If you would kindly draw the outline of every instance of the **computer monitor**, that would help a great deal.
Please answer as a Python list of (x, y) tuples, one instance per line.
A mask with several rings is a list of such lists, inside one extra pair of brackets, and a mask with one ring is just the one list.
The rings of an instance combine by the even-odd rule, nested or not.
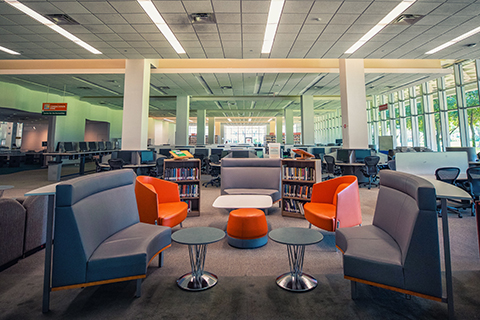
[(152, 163), (155, 161), (154, 158), (154, 153), (151, 151), (142, 151), (140, 152), (141, 164)]
[(231, 152), (228, 150), (222, 150), (222, 152), (220, 158), (223, 158), (229, 154)]
[(371, 150), (369, 149), (356, 149), (354, 151), (354, 155), (355, 159), (354, 161), (358, 163), (363, 163), (366, 156), (371, 156)]
[(343, 139), (336, 139), (335, 142), (336, 145), (341, 145), (343, 143)]
[(166, 156), (167, 158), (171, 156), (170, 153), (171, 149), (169, 148), (160, 148), (159, 150), (159, 154)]
[(195, 148), (194, 154), (197, 155), (201, 155), (205, 158), (208, 157), (208, 149), (204, 148)]
[(110, 141), (106, 141), (105, 144), (105, 145), (106, 150), (110, 150), (114, 149), (112, 147), (112, 143)]
[(99, 150), (97, 148), (97, 146), (96, 142), (88, 142), (88, 146), (90, 151), (95, 151)]
[(474, 147), (446, 147), (446, 151), (449, 152), (459, 152), (464, 151), (467, 153), (467, 157), (469, 162), (475, 162), (477, 161), (477, 157), (476, 150)]
[(73, 143), (71, 142), (66, 142), (62, 143), (64, 144), (64, 150), (67, 152), (71, 152), (75, 151), (74, 146), (73, 148)]
[(85, 141), (81, 141), (80, 143), (79, 141), (79, 151), (86, 152), (84, 151), (88, 151), (87, 143)]
[(349, 163), (350, 151), (352, 150), (346, 149), (338, 149), (337, 152), (336, 161), (338, 162)]
[[(131, 164), (132, 160), (132, 156), (133, 152), (131, 151), (117, 151), (116, 158), (119, 158), (123, 160), (125, 164)], [(114, 159), (113, 154), (112, 155), (112, 159)]]
[(211, 150), (211, 154), (216, 154), (220, 156), (222, 153), (223, 149), (217, 148), (212, 148)]
[(247, 158), (251, 157), (249, 155), (250, 151), (248, 150), (233, 150), (232, 153), (232, 157), (235, 158)]
[(310, 153), (314, 155), (326, 154), (325, 153), (325, 148), (313, 147), (315, 148), (311, 148), (311, 152)]
[(47, 141), (42, 141), (42, 147), (47, 147)]
[(103, 141), (100, 141), (96, 144), (98, 144), (98, 150), (105, 150), (105, 145)]

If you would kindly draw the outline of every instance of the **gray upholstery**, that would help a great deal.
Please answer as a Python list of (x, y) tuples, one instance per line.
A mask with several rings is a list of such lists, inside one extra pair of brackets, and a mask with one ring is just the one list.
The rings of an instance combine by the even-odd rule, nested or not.
[(347, 276), (435, 297), (442, 297), (439, 245), (436, 210), (436, 200), (435, 189), (431, 183), (417, 176), (405, 173), (387, 170), (382, 170), (380, 174), (380, 187), (373, 221), (372, 225), (352, 228), (340, 228), (336, 230), (336, 244), (344, 253), (344, 274)]
[(243, 194), (270, 195), (273, 202), (280, 200), (281, 196), (281, 159), (255, 158), (223, 158), (221, 165), (221, 194)]
[(24, 248), (24, 253), (26, 253), (41, 246), (45, 244), (46, 240), (46, 228), (47, 220), (48, 200), (48, 196), (29, 196), (23, 201), (23, 205), (26, 210), (25, 239)]
[(24, 232), (25, 224), (25, 210), (23, 206), (14, 199), (4, 198), (0, 198), (0, 267), (10, 262), (15, 261), (23, 255)]
[(90, 175), (70, 180), (56, 186), (56, 211), (55, 215), (52, 286), (57, 287), (132, 276), (145, 275), (149, 261), (161, 250), (170, 244), (171, 229), (167, 227), (144, 224), (139, 222), (139, 218), (134, 191), (135, 174), (132, 170), (124, 169)]

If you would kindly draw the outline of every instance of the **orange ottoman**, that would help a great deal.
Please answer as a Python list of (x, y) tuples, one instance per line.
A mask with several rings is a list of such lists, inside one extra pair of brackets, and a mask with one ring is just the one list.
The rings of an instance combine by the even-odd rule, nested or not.
[(237, 248), (257, 248), (265, 245), (268, 241), (268, 227), (265, 215), (262, 210), (250, 208), (244, 208), (240, 209), (237, 209), (230, 212), (227, 228), (227, 240), (230, 245)]

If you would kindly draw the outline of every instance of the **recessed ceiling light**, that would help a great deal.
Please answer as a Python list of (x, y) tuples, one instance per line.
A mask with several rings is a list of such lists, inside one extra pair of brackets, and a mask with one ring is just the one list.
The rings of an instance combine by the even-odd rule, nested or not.
[(359, 40), (346, 51), (345, 54), (352, 54), (367, 42), (385, 27), (390, 23), (398, 16), (413, 4), (417, 0), (404, 0), (399, 4), (391, 11), (376, 25), (371, 29)]
[(160, 14), (151, 0), (136, 0), (142, 7), (147, 14), (157, 27), (165, 37), (170, 44), (178, 54), (182, 54), (186, 53), (185, 51), (163, 18)]
[(13, 55), (19, 55), (21, 54), (17, 52), (4, 47), (0, 46), (0, 50)]
[(270, 53), (273, 45), (273, 42), (277, 29), (281, 14), (282, 14), (284, 4), (284, 0), (271, 0), (267, 21), (263, 43), (261, 53)]
[(469, 37), (480, 32), (480, 27), (478, 27), (458, 37), (439, 46), (425, 53), (428, 54), (432, 54), (444, 49), (452, 45)]
[(32, 18), (45, 25), (63, 36), (94, 54), (102, 54), (102, 53), (88, 44), (64, 29), (60, 27), (50, 20), (16, 0), (5, 0), (6, 3), (12, 6), (26, 14)]

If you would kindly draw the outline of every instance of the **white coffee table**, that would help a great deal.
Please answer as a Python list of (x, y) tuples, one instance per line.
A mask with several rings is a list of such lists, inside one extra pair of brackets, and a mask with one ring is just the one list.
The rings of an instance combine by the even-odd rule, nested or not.
[(222, 195), (217, 198), (214, 202), (212, 206), (215, 208), (236, 209), (243, 208), (253, 208), (265, 210), (265, 214), (268, 214), (268, 209), (273, 205), (272, 200), (270, 196), (264, 195)]

